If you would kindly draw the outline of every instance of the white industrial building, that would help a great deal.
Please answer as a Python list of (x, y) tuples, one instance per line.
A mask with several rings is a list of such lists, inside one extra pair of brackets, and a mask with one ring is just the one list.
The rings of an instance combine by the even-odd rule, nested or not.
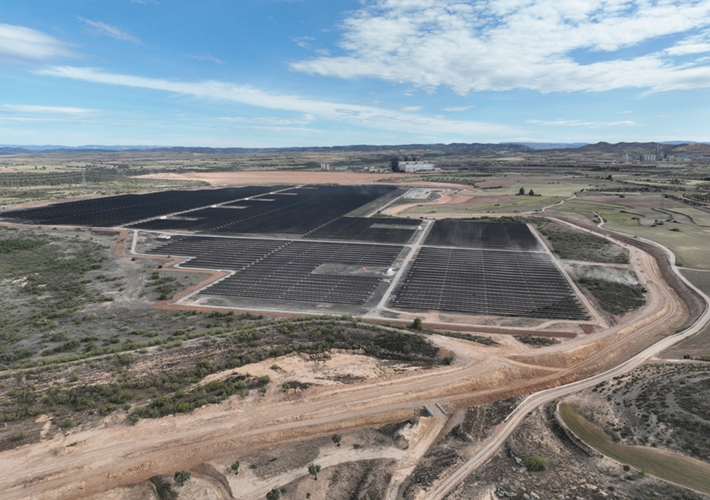
[(398, 161), (398, 170), (404, 172), (417, 172), (434, 171), (435, 169), (434, 164), (427, 163), (419, 161)]

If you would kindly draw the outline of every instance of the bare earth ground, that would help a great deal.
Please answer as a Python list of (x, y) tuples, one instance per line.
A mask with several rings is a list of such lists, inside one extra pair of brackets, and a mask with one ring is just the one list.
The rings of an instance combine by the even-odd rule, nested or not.
[(180, 174), (164, 173), (139, 176), (139, 178), (186, 180), (200, 180), (214, 184), (258, 185), (297, 184), (346, 184), (350, 185), (369, 184), (390, 179), (396, 180), (399, 174), (377, 174), (342, 172), (305, 172), (283, 171), (245, 171), (241, 172), (200, 172)]

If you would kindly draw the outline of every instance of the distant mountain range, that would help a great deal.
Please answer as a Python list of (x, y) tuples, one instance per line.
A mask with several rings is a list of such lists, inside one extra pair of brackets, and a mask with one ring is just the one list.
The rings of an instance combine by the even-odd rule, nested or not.
[(543, 143), (529, 142), (485, 143), (419, 144), (376, 146), (378, 145), (360, 145), (321, 147), (250, 148), (168, 147), (161, 146), (107, 145), (89, 145), (73, 147), (54, 145), (0, 145), (0, 155), (72, 152), (76, 153), (146, 151), (178, 153), (198, 153), (229, 154), (295, 152), (379, 152), (389, 154), (405, 154), (424, 153), (428, 151), (446, 155), (493, 153), (534, 153), (540, 151), (566, 150), (570, 152), (620, 154), (626, 153), (653, 152), (657, 144), (662, 145), (665, 152), (684, 152), (690, 154), (710, 154), (710, 144), (690, 141), (667, 141), (658, 143), (619, 143), (613, 144), (601, 142), (595, 144), (581, 143)]

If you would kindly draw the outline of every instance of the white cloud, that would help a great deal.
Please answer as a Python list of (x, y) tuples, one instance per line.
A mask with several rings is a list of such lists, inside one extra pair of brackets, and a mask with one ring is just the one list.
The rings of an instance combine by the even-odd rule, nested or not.
[(422, 106), (406, 106), (401, 108), (400, 107), (401, 111), (408, 112), (415, 112), (420, 110), (424, 107)]
[(160, 3), (156, 0), (131, 0), (131, 3), (135, 3), (147, 5), (148, 4), (152, 4), (157, 5)]
[(85, 115), (97, 112), (96, 109), (73, 107), (48, 106), (28, 105), (14, 105), (7, 104), (2, 105), (2, 109), (13, 112), (29, 114), (60, 115)]
[(444, 111), (451, 112), (461, 112), (469, 110), (474, 108), (476, 106), (472, 105), (468, 105), (470, 106), (453, 107), (449, 107), (443, 108)]
[(221, 60), (209, 54), (197, 55), (186, 54), (185, 57), (186, 57), (197, 60), (212, 62), (219, 64), (226, 64)]
[(577, 127), (583, 127), (598, 128), (607, 127), (630, 126), (637, 126), (636, 122), (628, 120), (621, 121), (605, 122), (574, 120), (565, 120), (559, 119), (561, 120), (544, 121), (546, 120), (526, 120), (526, 123), (537, 125), (548, 126)]
[(92, 34), (102, 36), (106, 36), (123, 41), (140, 44), (142, 40), (117, 27), (99, 21), (95, 21), (79, 17), (79, 19), (87, 25), (86, 31)]
[(296, 119), (292, 119), (272, 117), (256, 117), (252, 118), (238, 117), (224, 117), (218, 119), (227, 122), (251, 124), (272, 125), (278, 126), (293, 125), (303, 125), (311, 123), (315, 120), (315, 116), (311, 114), (305, 114), (300, 118)]
[(302, 48), (309, 49), (312, 47), (312, 43), (310, 43), (316, 40), (312, 37), (308, 36), (302, 36), (300, 37), (292, 37), (292, 39), (296, 44), (297, 45)]
[(497, 124), (470, 121), (450, 120), (418, 116), (403, 112), (362, 105), (355, 105), (303, 98), (291, 95), (272, 94), (253, 87), (218, 81), (184, 82), (108, 73), (96, 69), (67, 66), (56, 66), (37, 71), (42, 74), (105, 84), (155, 90), (204, 98), (228, 101), (268, 109), (298, 112), (312, 115), (319, 119), (332, 120), (382, 129), (423, 134), (446, 134), (460, 136), (476, 136), (478, 140), (494, 141), (518, 132), (510, 127)]
[[(675, 56), (705, 52), (707, 41), (696, 41), (694, 33), (710, 28), (710, 0), (364, 0), (363, 8), (350, 14), (342, 25), (341, 56), (319, 57), (293, 63), (291, 69), (312, 74), (345, 78), (368, 77), (409, 84), (430, 90), (440, 86), (448, 86), (462, 94), (472, 91), (524, 88), (544, 92), (563, 91), (603, 91), (621, 88), (648, 88), (655, 91), (705, 87), (710, 87), (710, 67), (703, 61), (676, 60)], [(649, 51), (642, 48), (651, 40), (666, 44), (665, 50)], [(593, 62), (580, 62), (574, 58), (577, 53), (585, 53)], [(613, 52), (627, 48), (623, 57)]]
[(60, 57), (67, 57), (74, 56), (68, 45), (42, 32), (21, 26), (4, 24), (0, 24), (0, 60), (23, 61), (38, 61)]

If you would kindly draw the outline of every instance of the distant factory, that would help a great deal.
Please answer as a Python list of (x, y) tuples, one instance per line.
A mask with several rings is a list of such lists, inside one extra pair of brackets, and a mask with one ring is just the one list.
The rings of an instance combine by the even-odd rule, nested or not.
[(420, 156), (395, 156), (391, 158), (391, 167), (393, 171), (406, 172), (410, 173), (419, 172), (430, 172), (435, 170), (435, 164), (424, 162)]

